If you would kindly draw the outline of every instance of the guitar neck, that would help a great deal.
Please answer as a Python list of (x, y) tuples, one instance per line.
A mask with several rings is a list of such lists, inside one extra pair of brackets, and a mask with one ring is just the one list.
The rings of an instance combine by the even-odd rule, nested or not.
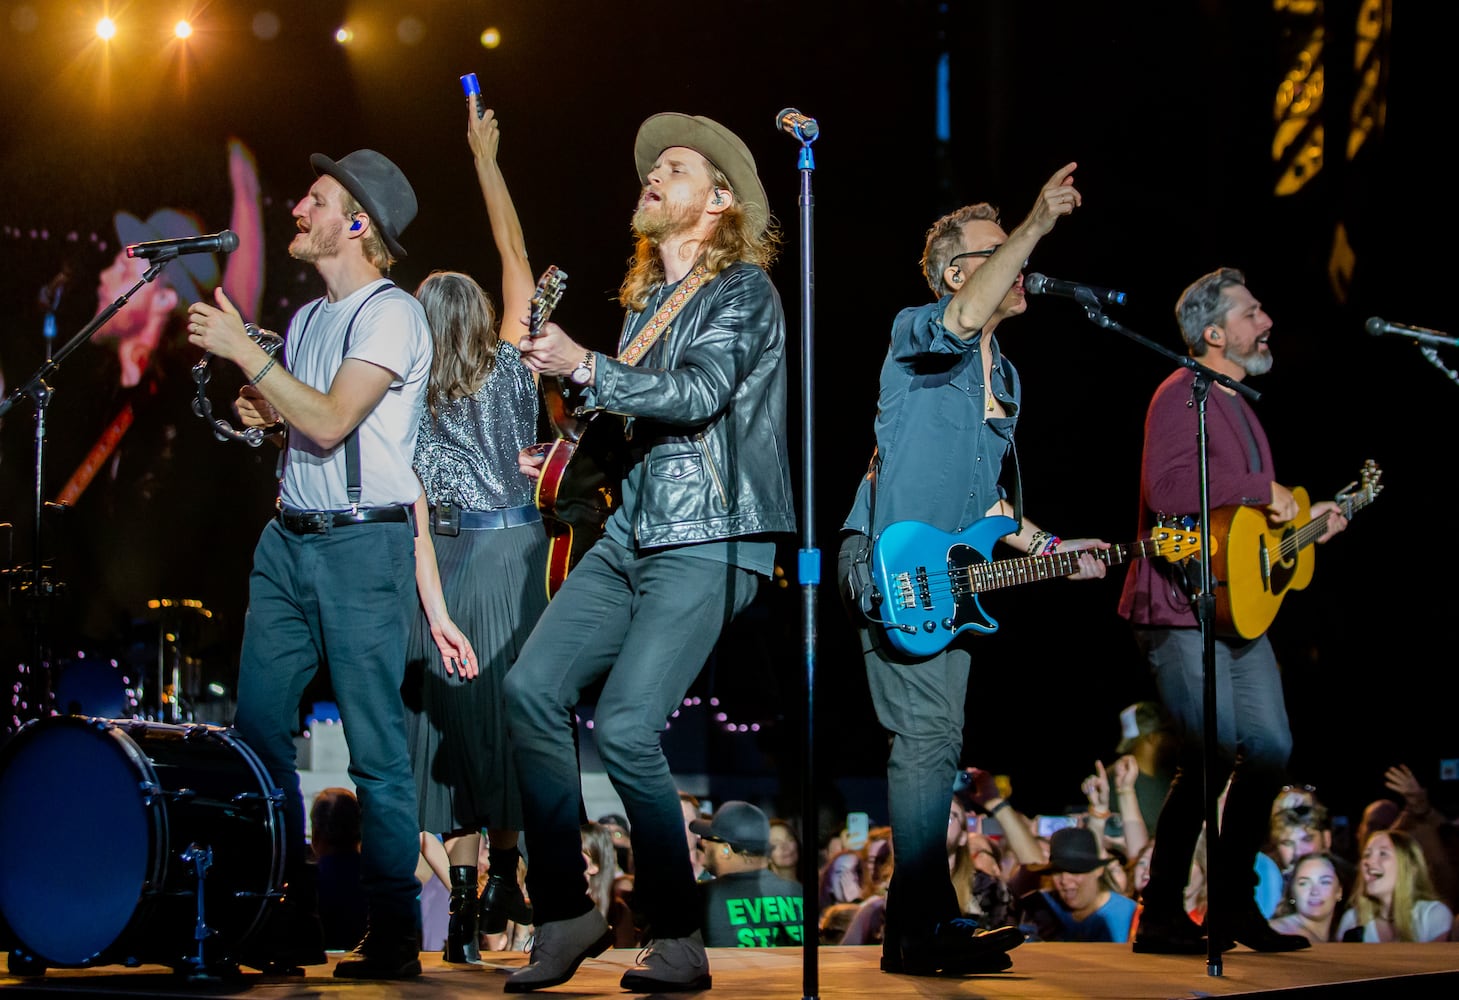
[(1085, 552), (1109, 566), (1119, 565), (1134, 557), (1145, 557), (1154, 553), (1156, 543), (1150, 539), (1129, 544), (1115, 544), (1106, 549), (1072, 550), (1037, 556), (1028, 556), (980, 563), (967, 567), (972, 592), (983, 592), (1035, 581), (1067, 576), (1078, 570), (1079, 556)]
[[(1312, 518), (1294, 532), (1293, 550), (1299, 550), (1315, 542), (1327, 532), (1330, 511), (1325, 511), (1320, 515)], [(1365, 491), (1354, 496), (1339, 497), (1337, 502), (1345, 507), (1344, 516), (1349, 518), (1373, 501), (1375, 494), (1370, 491)], [(1287, 547), (1285, 540), (1283, 546)]]

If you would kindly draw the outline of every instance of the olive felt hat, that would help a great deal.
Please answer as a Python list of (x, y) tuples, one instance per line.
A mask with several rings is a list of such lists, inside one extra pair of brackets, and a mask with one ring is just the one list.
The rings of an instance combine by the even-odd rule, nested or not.
[(763, 234), (769, 223), (768, 201), (752, 155), (744, 142), (726, 127), (710, 118), (666, 111), (652, 116), (641, 124), (633, 147), (639, 180), (644, 183), (663, 149), (679, 146), (696, 150), (725, 174), (756, 238)]

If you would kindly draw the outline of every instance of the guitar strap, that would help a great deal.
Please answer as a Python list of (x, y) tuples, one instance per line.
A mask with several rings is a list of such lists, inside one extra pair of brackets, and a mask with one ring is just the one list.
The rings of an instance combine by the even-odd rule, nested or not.
[(667, 331), (670, 321), (680, 308), (704, 285), (708, 267), (701, 262), (683, 279), (679, 286), (647, 326), (636, 335), (616, 359), (621, 363), (632, 366), (637, 364), (662, 334)]

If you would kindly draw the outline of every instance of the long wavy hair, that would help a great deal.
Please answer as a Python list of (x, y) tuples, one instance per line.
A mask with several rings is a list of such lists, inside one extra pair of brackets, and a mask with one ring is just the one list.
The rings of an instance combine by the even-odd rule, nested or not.
[(590, 822), (581, 826), (581, 840), (583, 852), (597, 869), (596, 873), (588, 876), (588, 895), (603, 916), (607, 918), (614, 896), (614, 884), (616, 876), (616, 859), (615, 846), (611, 832), (601, 824)]
[(432, 333), (434, 350), (430, 380), (427, 390), (427, 405), (434, 420), (444, 402), (473, 395), (483, 385), (496, 359), (498, 347), (495, 310), (488, 295), (473, 278), (460, 272), (436, 270), (432, 272), (421, 282), (415, 293), (424, 308)]
[[(1380, 835), (1388, 836), (1393, 846), (1396, 865), (1395, 887), (1392, 902), (1392, 926), (1397, 940), (1407, 942), (1417, 941), (1413, 919), (1415, 904), (1421, 901), (1437, 899), (1421, 848), (1411, 835), (1399, 830), (1378, 830), (1370, 834), (1364, 845), (1364, 851)], [(1358, 890), (1352, 903), (1358, 927), (1382, 916), (1381, 902)]]
[[(778, 255), (782, 239), (778, 224), (772, 217), (763, 233), (755, 233), (737, 198), (719, 217), (719, 221), (700, 248), (700, 259), (708, 268), (708, 277), (712, 278), (735, 262), (743, 261), (767, 270)], [(618, 301), (624, 308), (639, 312), (646, 308), (650, 290), (665, 281), (665, 271), (658, 252), (659, 242), (639, 234), (627, 274), (621, 286)], [(727, 175), (709, 163), (714, 188), (734, 191)]]

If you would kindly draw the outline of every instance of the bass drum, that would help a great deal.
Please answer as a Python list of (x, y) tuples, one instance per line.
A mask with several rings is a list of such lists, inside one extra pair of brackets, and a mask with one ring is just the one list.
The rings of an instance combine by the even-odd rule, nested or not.
[(284, 847), (282, 799), (255, 753), (224, 727), (58, 716), (26, 723), (0, 750), (0, 917), (10, 930), (12, 963), (62, 967), (154, 963), (199, 972), (229, 967), (281, 892)]

